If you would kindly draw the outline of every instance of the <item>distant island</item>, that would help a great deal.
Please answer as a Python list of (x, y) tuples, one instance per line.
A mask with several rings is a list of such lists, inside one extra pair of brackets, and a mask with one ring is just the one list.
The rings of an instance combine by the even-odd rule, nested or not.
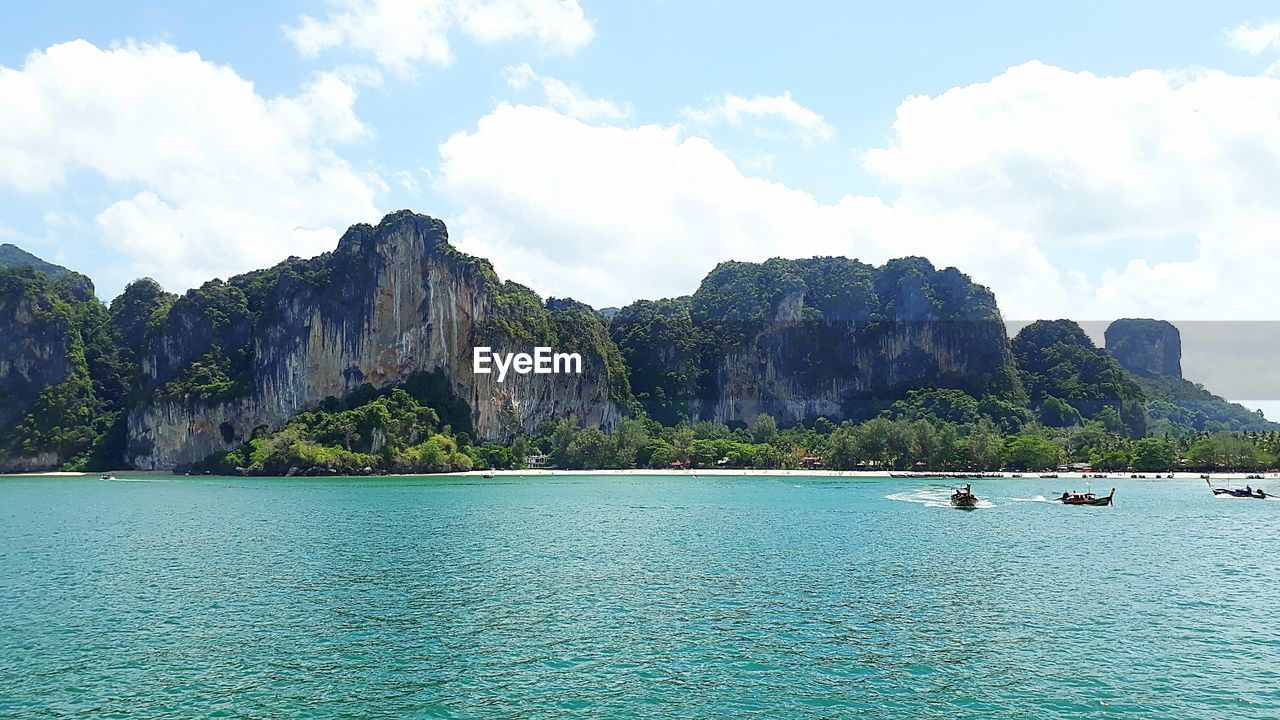
[[(1255, 469), (1272, 466), (1280, 453), (1280, 426), (1182, 377), (1180, 337), (1173, 324), (1153, 319), (1119, 319), (1108, 328), (1101, 349), (1071, 320), (1036, 321), (1010, 338), (992, 293), (955, 268), (938, 269), (922, 257), (900, 258), (878, 267), (841, 257), (721, 263), (687, 296), (597, 310), (571, 299), (541, 298), (527, 287), (499, 279), (489, 262), (455, 250), (441, 221), (403, 210), (348, 230), (332, 252), (205, 284), (177, 297), (144, 277), (104, 306), (89, 279), (10, 245), (0, 246), (0, 471), (151, 469), (238, 474), (306, 475), (434, 472), (550, 466), (571, 469), (670, 467), (985, 470), (1004, 468), (1039, 470), (1077, 462), (1100, 470)], [(581, 375), (474, 375), (472, 347), (518, 353), (540, 345), (582, 355)]]

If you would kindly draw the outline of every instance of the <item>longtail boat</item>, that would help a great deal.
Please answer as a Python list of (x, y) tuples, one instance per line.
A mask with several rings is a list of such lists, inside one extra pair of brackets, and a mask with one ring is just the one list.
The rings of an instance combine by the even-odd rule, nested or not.
[(1214, 487), (1209, 479), (1205, 477), (1207, 484), (1215, 496), (1227, 496), (1237, 498), (1264, 499), (1270, 497), (1262, 488), (1255, 489), (1248, 485), (1243, 488), (1222, 488)]
[(1109, 495), (1102, 497), (1098, 497), (1090, 492), (1078, 493), (1080, 492), (1064, 492), (1058, 500), (1065, 505), (1100, 506), (1108, 506), (1112, 504), (1115, 488), (1112, 488)]
[(975, 508), (977, 503), (978, 499), (972, 492), (970, 483), (961, 487), (953, 489), (950, 499), (950, 504), (954, 507), (968, 509)]

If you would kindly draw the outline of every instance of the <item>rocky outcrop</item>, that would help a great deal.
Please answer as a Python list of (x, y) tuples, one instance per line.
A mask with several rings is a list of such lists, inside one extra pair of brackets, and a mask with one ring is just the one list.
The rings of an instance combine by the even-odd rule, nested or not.
[(13, 276), (0, 279), (0, 428), (6, 428), (32, 405), (42, 391), (67, 379), (74, 370), (74, 360), (70, 356), (72, 333), (69, 316), (56, 310), (55, 305), (60, 301), (47, 282), (40, 281), (33, 272), (30, 277)]
[[(85, 277), (46, 263), (41, 265), (56, 270), (53, 276), (39, 269), (32, 263), (24, 263), (19, 267), (0, 266), (0, 423), (0, 471), (24, 471), (54, 469), (60, 465), (59, 454), (49, 449), (23, 448), (14, 427), (35, 409), (41, 397), (75, 378), (83, 380), (86, 370), (75, 306), (94, 301), (92, 283)], [(0, 261), (14, 258), (14, 253), (8, 253)]]
[(938, 270), (921, 258), (898, 259), (878, 268), (843, 258), (813, 258), (802, 260), (771, 260), (765, 263), (725, 263), (714, 269), (691, 298), (633, 305), (620, 311), (612, 323), (614, 337), (628, 361), (650, 364), (633, 372), (632, 389), (651, 412), (726, 423), (745, 423), (761, 413), (788, 425), (822, 416), (832, 420), (867, 418), (916, 387), (960, 388), (976, 396), (997, 395), (1023, 402), (1005, 330), (991, 293), (954, 269)]
[[(271, 269), (208, 285), (179, 299), (140, 357), (148, 399), (133, 407), (128, 417), (129, 460), (139, 468), (165, 468), (192, 463), (216, 452), (227, 452), (253, 436), (256, 427), (277, 428), (294, 414), (332, 396), (340, 399), (366, 383), (378, 388), (401, 384), (414, 372), (442, 370), (453, 392), (469, 404), (475, 434), (486, 439), (504, 439), (547, 420), (570, 416), (591, 427), (610, 428), (620, 415), (619, 402), (627, 399), (625, 372), (612, 346), (584, 340), (582, 322), (595, 323), (597, 338), (609, 343), (602, 320), (592, 312), (586, 320), (570, 308), (542, 302), (527, 288), (499, 281), (488, 262), (462, 254), (450, 245), (442, 221), (402, 211), (387, 217), (376, 227), (356, 225), (344, 235), (335, 251), (307, 261), (292, 259)], [(530, 352), (538, 344), (581, 353), (584, 367), (581, 375), (509, 375), (499, 384), (496, 374), (473, 374), (472, 348), (485, 345), (497, 352)]]
[(1120, 319), (1111, 323), (1105, 331), (1105, 344), (1107, 352), (1129, 371), (1144, 377), (1166, 377), (1181, 378), (1181, 338), (1178, 329), (1168, 321), (1149, 319)]
[(1013, 353), (1033, 409), (1045, 425), (1060, 427), (1078, 424), (1083, 420), (1100, 420), (1108, 430), (1127, 433), (1139, 438), (1147, 431), (1146, 397), (1141, 387), (1123, 367), (1103, 350), (1098, 348), (1078, 324), (1068, 319), (1037, 321), (1023, 328), (1012, 341)]

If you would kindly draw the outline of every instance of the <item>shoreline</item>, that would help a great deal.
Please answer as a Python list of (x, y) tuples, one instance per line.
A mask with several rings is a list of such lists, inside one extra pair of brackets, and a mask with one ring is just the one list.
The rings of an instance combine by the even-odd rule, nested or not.
[[(1189, 472), (1161, 473), (1139, 473), (1125, 472), (1101, 473), (1102, 477), (1073, 472), (1057, 472), (1057, 478), (1042, 478), (1040, 473), (987, 472), (975, 477), (952, 477), (941, 473), (855, 470), (851, 471), (754, 469), (631, 469), (566, 470), (562, 469), (484, 470), (444, 473), (331, 476), (297, 476), (289, 479), (318, 480), (357, 477), (361, 478), (378, 477), (482, 477), (488, 474), (499, 477), (615, 476), (670, 477), (794, 477), (964, 481), (977, 480), (1123, 480), (1134, 479), (1157, 480), (1200, 480), (1205, 473)], [(116, 475), (183, 477), (286, 478), (282, 475), (222, 475), (184, 474), (161, 470), (116, 470), (103, 473), (93, 472), (53, 471), (13, 473), (0, 473), (0, 478), (71, 478)], [(1210, 480), (1248, 480), (1250, 475), (1261, 475), (1263, 480), (1280, 480), (1280, 472), (1253, 473), (1240, 472), (1236, 473), (1208, 473)]]

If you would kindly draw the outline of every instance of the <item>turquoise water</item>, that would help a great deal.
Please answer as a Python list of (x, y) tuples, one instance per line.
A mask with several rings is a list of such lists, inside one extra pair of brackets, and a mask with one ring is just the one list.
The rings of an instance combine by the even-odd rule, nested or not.
[(1275, 554), (1280, 502), (1214, 499), (1200, 481), (1120, 481), (1114, 508), (1072, 508), (1030, 500), (1062, 491), (1070, 481), (994, 480), (974, 484), (995, 506), (970, 512), (934, 506), (946, 491), (928, 483), (883, 479), (629, 477), (447, 478), (310, 480), (153, 477), (134, 482), (76, 478), (0, 478), (0, 717), (323, 717), (1230, 718), (1280, 717), (1280, 555)]

